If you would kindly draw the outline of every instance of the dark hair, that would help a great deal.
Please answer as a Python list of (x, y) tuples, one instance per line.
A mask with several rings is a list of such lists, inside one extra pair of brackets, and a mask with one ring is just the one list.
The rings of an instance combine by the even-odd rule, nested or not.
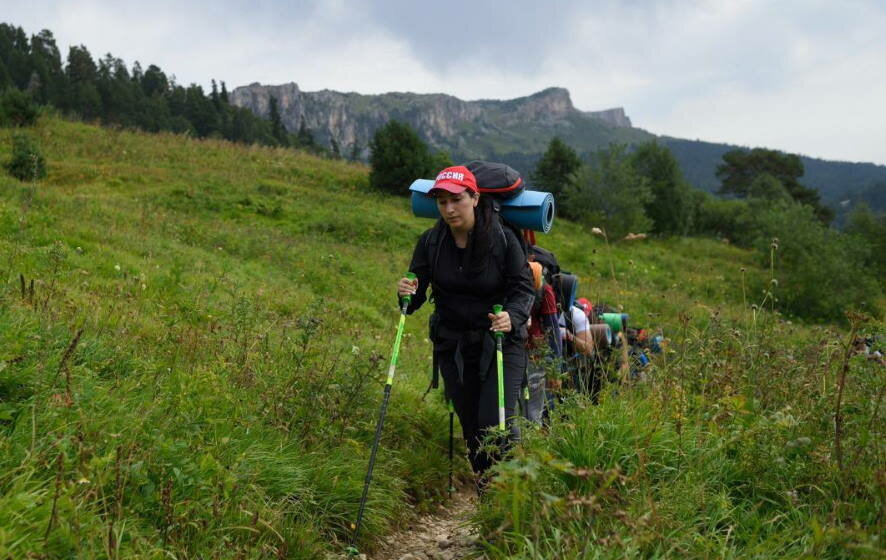
[(474, 277), (480, 274), (487, 268), (492, 248), (492, 225), (495, 220), (496, 211), (493, 199), (488, 196), (481, 196), (477, 193), (472, 193), (471, 196), (479, 196), (479, 203), (474, 209), (475, 223), (472, 234), (470, 235), (466, 249), (467, 277)]

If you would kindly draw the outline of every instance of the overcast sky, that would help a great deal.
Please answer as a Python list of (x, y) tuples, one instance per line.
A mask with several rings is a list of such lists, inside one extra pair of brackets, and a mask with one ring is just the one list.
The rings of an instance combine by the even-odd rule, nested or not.
[(229, 89), (256, 81), (270, 85), (294, 81), (304, 90), (331, 89), (375, 94), (388, 91), (445, 92), (466, 99), (520, 97), (553, 85), (569, 88), (575, 106), (586, 111), (623, 106), (635, 125), (656, 133), (688, 138), (776, 148), (823, 158), (886, 164), (886, 0), (786, 1), (747, 0), (643, 1), (536, 0), (423, 2), (419, 0), (242, 1), (214, 0), (210, 2), (95, 0), (0, 0), (0, 19), (23, 27), (30, 35), (45, 27), (54, 33), (64, 56), (71, 44), (83, 44), (97, 57), (109, 52), (130, 63), (156, 64), (183, 83), (208, 84), (211, 78), (227, 81)]

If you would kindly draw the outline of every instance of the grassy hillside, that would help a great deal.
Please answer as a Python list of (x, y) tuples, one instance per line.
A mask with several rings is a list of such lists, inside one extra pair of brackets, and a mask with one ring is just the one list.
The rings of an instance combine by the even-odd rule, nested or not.
[[(367, 192), (366, 168), (288, 151), (111, 130), (44, 117), (32, 132), (48, 159), (49, 178), (36, 184), (0, 179), (0, 557), (165, 558), (316, 558), (340, 548), (356, 510), (397, 313), (391, 287), (406, 266), (415, 240), (429, 222), (411, 217), (406, 201)], [(625, 307), (635, 324), (663, 328), (675, 349), (648, 383), (607, 397), (599, 408), (572, 401), (548, 436), (530, 435), (478, 516), (492, 555), (544, 558), (565, 554), (583, 555), (758, 554), (785, 552), (850, 556), (876, 549), (883, 504), (881, 401), (884, 371), (859, 358), (849, 359), (843, 396), (845, 464), (835, 464), (830, 419), (837, 393), (841, 331), (792, 324), (751, 307), (771, 284), (751, 253), (704, 239), (608, 245), (571, 224), (562, 223), (540, 241), (582, 277), (584, 296)], [(363, 533), (367, 550), (399, 521), (440, 500), (445, 488), (446, 413), (435, 395), (421, 402), (429, 368), (425, 310), (410, 320)], [(10, 130), (0, 130), (0, 161), (8, 158)], [(772, 449), (806, 437), (786, 458)]]

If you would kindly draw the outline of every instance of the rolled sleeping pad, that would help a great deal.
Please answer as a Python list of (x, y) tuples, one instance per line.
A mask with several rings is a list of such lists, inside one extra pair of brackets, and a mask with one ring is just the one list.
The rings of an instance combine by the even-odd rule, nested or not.
[(611, 332), (609, 325), (605, 324), (591, 324), (589, 328), (591, 336), (597, 349), (607, 348), (610, 344)]
[[(525, 190), (513, 198), (501, 200), (501, 214), (510, 222), (521, 229), (526, 229), (546, 233), (550, 231), (553, 223), (555, 212), (554, 198), (550, 193)], [(415, 216), (436, 219), (440, 217), (434, 197), (429, 197), (428, 193), (434, 184), (433, 180), (419, 179), (410, 185), (412, 210)]]
[(623, 323), (623, 314), (617, 313), (604, 313), (599, 317), (610, 327), (614, 334), (622, 331), (624, 326)]

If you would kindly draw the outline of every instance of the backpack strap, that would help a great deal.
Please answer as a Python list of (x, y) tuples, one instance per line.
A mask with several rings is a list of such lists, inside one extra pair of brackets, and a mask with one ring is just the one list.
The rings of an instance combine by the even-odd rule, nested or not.
[(441, 218), (430, 232), (425, 239), (425, 248), (428, 262), (430, 265), (430, 274), (429, 283), (431, 287), (431, 293), (429, 301), (433, 303), (434, 299), (435, 271), (436, 271), (439, 255), (439, 248), (445, 236), (449, 234), (448, 228)]
[[(439, 258), (439, 248), (446, 236), (450, 235), (448, 228), (441, 218), (425, 239), (425, 246), (427, 258), (430, 265), (430, 283), (432, 290), (430, 301), (433, 303), (433, 289), (435, 282), (435, 273)], [(509, 240), (504, 230), (505, 224), (503, 219), (499, 218), (493, 226), (503, 242), (493, 247), (492, 253), (498, 264), (503, 275), (505, 259), (509, 246)], [(496, 206), (496, 216), (498, 211)]]

